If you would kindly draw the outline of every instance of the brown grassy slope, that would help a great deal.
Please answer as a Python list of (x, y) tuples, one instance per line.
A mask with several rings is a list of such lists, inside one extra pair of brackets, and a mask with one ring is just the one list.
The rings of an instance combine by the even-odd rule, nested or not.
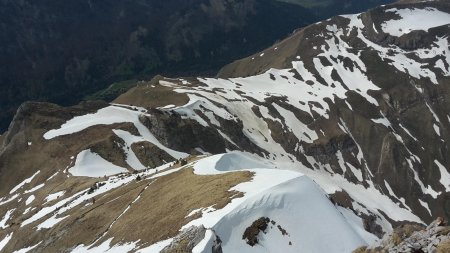
[(108, 237), (114, 237), (113, 242), (118, 242), (122, 238), (126, 241), (134, 241), (141, 239), (151, 244), (163, 239), (167, 239), (176, 235), (179, 229), (193, 217), (185, 218), (192, 210), (213, 205), (215, 209), (220, 209), (230, 202), (232, 198), (240, 196), (237, 191), (229, 191), (229, 189), (238, 184), (250, 180), (253, 175), (249, 172), (242, 172), (230, 173), (219, 175), (211, 175), (203, 176), (195, 175), (191, 169), (181, 171), (158, 179), (153, 183), (149, 187), (143, 194), (135, 207), (129, 210), (115, 225), (108, 235)]
[(2, 133), (4, 134), (0, 134), (0, 150), (2, 148), (4, 139), (6, 134), (7, 133)]
[(146, 108), (154, 108), (163, 106), (171, 104), (178, 106), (186, 104), (189, 100), (186, 94), (174, 92), (172, 88), (166, 87), (159, 84), (159, 81), (164, 78), (158, 75), (149, 82), (140, 83), (135, 87), (123, 94), (113, 101), (115, 103), (124, 104), (143, 107)]
[(74, 161), (70, 159), (83, 150), (89, 149), (116, 165), (130, 169), (125, 160), (125, 154), (119, 144), (124, 142), (114, 134), (112, 129), (120, 129), (129, 132), (134, 135), (140, 135), (132, 123), (120, 123), (109, 125), (99, 125), (88, 128), (75, 134), (60, 136), (46, 141), (42, 136), (49, 130), (59, 128), (62, 124), (76, 116), (97, 111), (101, 106), (82, 105), (64, 108), (56, 105), (45, 103), (26, 103), (18, 113), (7, 135), (2, 135), (2, 139), (8, 144), (0, 152), (0, 196), (7, 194), (13, 187), (39, 170), (42, 172), (37, 177), (48, 178), (57, 171), (72, 166)]
[[(74, 157), (83, 150), (90, 149), (102, 155), (102, 157), (119, 166), (128, 167), (124, 161), (126, 155), (110, 140), (117, 139), (111, 129), (117, 128), (124, 129), (131, 127), (129, 124), (115, 124), (108, 126), (100, 126), (91, 127), (78, 133), (70, 135), (58, 137), (48, 140), (43, 139), (44, 129), (34, 129), (31, 127), (26, 129), (16, 137), (13, 144), (8, 146), (7, 150), (0, 154), (0, 183), (0, 193), (3, 195), (24, 179), (34, 174), (38, 170), (42, 171), (39, 176), (47, 178), (57, 171), (72, 166), (74, 161), (69, 158)], [(32, 142), (31, 146), (27, 146), (27, 142)], [(39, 114), (34, 117), (39, 117)]]
[[(238, 184), (250, 180), (253, 175), (249, 172), (239, 172), (208, 176), (195, 175), (191, 169), (183, 169), (183, 170), (155, 179), (135, 181), (96, 197), (95, 203), (86, 205), (82, 204), (63, 214), (70, 216), (50, 229), (36, 231), (34, 227), (46, 219), (43, 219), (21, 228), (18, 224), (11, 228), (7, 232), (14, 231), (14, 236), (5, 249), (8, 252), (32, 245), (42, 241), (41, 245), (35, 249), (35, 252), (61, 252), (67, 249), (72, 248), (79, 244), (89, 245), (94, 242), (97, 238), (101, 238), (98, 243), (114, 237), (113, 243), (136, 241), (140, 239), (142, 244), (151, 244), (163, 239), (175, 236), (181, 227), (194, 218), (198, 218), (198, 215), (185, 218), (192, 210), (204, 207), (213, 206), (218, 209), (223, 207), (233, 199), (242, 195), (229, 189)], [(91, 179), (86, 181), (82, 178), (68, 178), (79, 184), (66, 185), (66, 187), (81, 190), (78, 186), (89, 187), (95, 180)], [(42, 191), (32, 205), (39, 205), (42, 200)], [(109, 230), (110, 226), (131, 203), (130, 209), (117, 220)], [(22, 218), (17, 218), (18, 221), (31, 216), (27, 215)], [(139, 195), (141, 196), (135, 203), (131, 204)], [(65, 188), (59, 185), (58, 189)], [(45, 191), (49, 190), (45, 186)]]
[[(58, 170), (62, 170), (68, 166), (71, 162), (70, 157), (75, 155), (85, 147), (83, 143), (78, 142), (76, 136), (72, 139), (57, 138), (49, 141), (43, 138), (44, 133), (50, 129), (57, 128), (67, 121), (75, 116), (93, 112), (99, 109), (102, 106), (92, 106), (86, 105), (67, 108), (63, 108), (56, 105), (45, 103), (25, 103), (19, 110), (12, 124), (8, 133), (5, 137), (5, 145), (4, 149), (0, 151), (0, 197), (9, 192), (18, 183), (34, 174), (38, 169), (42, 172), (37, 176), (48, 178)], [(90, 138), (89, 136), (81, 135), (80, 137)], [(90, 140), (93, 141), (92, 134)], [(30, 141), (31, 145), (27, 145)]]
[(437, 248), (437, 252), (435, 253), (446, 253), (450, 252), (450, 240), (443, 242), (439, 244)]
[[(299, 55), (306, 65), (313, 64), (311, 60), (321, 52), (320, 48), (324, 41), (317, 35), (325, 29), (328, 21), (324, 21), (319, 23), (313, 24), (295, 31), (290, 36), (266, 49), (263, 51), (242, 59), (233, 62), (223, 67), (217, 75), (217, 77), (224, 78), (239, 77), (243, 77), (255, 75), (263, 73), (272, 68), (278, 69), (291, 68), (292, 66), (292, 61), (295, 61)], [(348, 22), (341, 19), (339, 22)]]
[[(300, 41), (304, 40), (305, 33), (301, 30), (290, 37), (268, 48), (261, 52), (239, 60), (234, 61), (234, 62), (223, 67), (219, 72), (217, 76), (221, 78), (239, 77), (243, 77), (260, 74), (271, 68), (286, 68), (286, 64), (294, 58), (300, 46)], [(265, 55), (261, 56), (262, 52)]]

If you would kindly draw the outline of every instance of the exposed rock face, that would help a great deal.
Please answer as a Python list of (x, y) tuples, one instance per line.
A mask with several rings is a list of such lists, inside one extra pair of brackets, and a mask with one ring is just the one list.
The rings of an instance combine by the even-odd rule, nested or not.
[(152, 110), (150, 116), (141, 115), (140, 120), (155, 136), (160, 141), (167, 147), (185, 152), (192, 153), (196, 147), (211, 153), (220, 153), (225, 151), (226, 143), (220, 135), (215, 129), (205, 127), (201, 125), (196, 121), (190, 120), (183, 120), (181, 116), (177, 114), (164, 113), (158, 110)]
[(214, 253), (223, 253), (222, 246), (222, 242), (219, 236), (214, 232), (214, 239), (211, 252)]
[(161, 250), (161, 253), (187, 253), (192, 252), (192, 249), (204, 238), (206, 229), (202, 226), (197, 227), (193, 226), (188, 228), (187, 228), (174, 238), (172, 243)]
[(391, 234), (387, 235), (376, 245), (355, 250), (354, 253), (369, 253), (384, 252), (388, 253), (401, 252), (410, 253), (421, 252), (425, 253), (440, 252), (448, 252), (448, 245), (450, 242), (450, 227), (444, 222), (442, 218), (439, 218), (426, 227), (415, 224), (405, 224), (395, 229)]
[(170, 161), (171, 161), (175, 160), (166, 152), (160, 149), (154, 145), (148, 142), (138, 142), (131, 145), (132, 150), (136, 155), (143, 165), (149, 168), (154, 168), (162, 165)]
[(246, 242), (248, 244), (251, 246), (255, 246), (258, 242), (258, 236), (260, 233), (264, 233), (267, 228), (269, 223), (270, 223), (270, 219), (266, 217), (261, 217), (261, 218), (253, 222), (251, 226), (246, 229), (242, 237)]

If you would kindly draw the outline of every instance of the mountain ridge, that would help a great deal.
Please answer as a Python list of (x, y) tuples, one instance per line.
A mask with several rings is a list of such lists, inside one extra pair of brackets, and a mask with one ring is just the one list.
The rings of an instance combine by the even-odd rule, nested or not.
[[(148, 82), (143, 81), (111, 103), (88, 102), (72, 107), (61, 107), (53, 104), (32, 102), (22, 105), (3, 140), (0, 155), (0, 208), (1, 215), (0, 246), (8, 251), (32, 247), (34, 251), (63, 250), (69, 252), (123, 251), (154, 252), (182, 249), (187, 252), (211, 252), (211, 248), (227, 251), (261, 252), (264, 248), (274, 252), (297, 252), (305, 248), (310, 252), (349, 252), (361, 246), (374, 244), (399, 225), (413, 223), (418, 226), (430, 223), (438, 216), (449, 218), (450, 162), (446, 155), (449, 149), (450, 105), (449, 94), (450, 56), (448, 31), (450, 27), (450, 5), (446, 0), (382, 6), (361, 14), (339, 16), (308, 27), (280, 43), (244, 60), (250, 65), (243, 70), (240, 62), (229, 65), (223, 75), (244, 77), (218, 78), (187, 77), (171, 78), (159, 76)], [(156, 222), (161, 231), (149, 236), (145, 227)], [(183, 244), (178, 238), (194, 238), (203, 237), (199, 242)], [(402, 22), (419, 15), (429, 22)], [(48, 194), (61, 197), (46, 201)], [(79, 238), (71, 235), (83, 231)], [(186, 193), (194, 196), (192, 202)], [(164, 202), (151, 206), (157, 200)]]

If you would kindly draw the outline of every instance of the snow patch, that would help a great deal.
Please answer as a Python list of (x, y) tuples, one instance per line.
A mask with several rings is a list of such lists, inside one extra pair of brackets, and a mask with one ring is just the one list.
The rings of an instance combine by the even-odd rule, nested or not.
[(30, 183), (36, 175), (40, 173), (40, 170), (37, 171), (37, 172), (30, 177), (26, 179), (13, 188), (9, 193), (11, 194), (18, 190), (20, 188), (24, 185)]
[(128, 122), (133, 123), (144, 140), (148, 141), (160, 148), (176, 159), (184, 158), (188, 156), (188, 154), (170, 149), (161, 144), (145, 126), (140, 122), (139, 117), (141, 115), (147, 115), (141, 110), (135, 111), (135, 110), (123, 107), (123, 105), (114, 105), (101, 109), (94, 113), (75, 117), (65, 123), (58, 129), (50, 130), (44, 134), (44, 138), (48, 140), (61, 136), (76, 133), (93, 126), (98, 125), (109, 125), (117, 123), (124, 123)]
[(14, 253), (25, 253), (29, 252), (35, 248), (40, 244), (42, 243), (42, 241), (38, 243), (32, 246), (31, 246), (24, 248), (21, 249), (13, 252)]
[(10, 218), (12, 213), (14, 212), (15, 208), (14, 209), (8, 210), (4, 216), (0, 221), (0, 228), (2, 229), (6, 229), (8, 226), (7, 227), (6, 223), (9, 219)]
[[(323, 191), (311, 180), (306, 177), (302, 176), (287, 181), (257, 194), (247, 199), (237, 208), (223, 217), (213, 228), (222, 240), (223, 252), (307, 252), (311, 253), (328, 252), (350, 252), (359, 246), (367, 244), (363, 237), (358, 234), (339, 211), (330, 202)], [(242, 240), (242, 235), (247, 227), (260, 217), (267, 217), (273, 220), (289, 233), (289, 236), (284, 236), (280, 233), (267, 236), (261, 233), (261, 241), (253, 247), (246, 244), (245, 240)], [(209, 252), (211, 248), (204, 248), (201, 252)], [(293, 245), (288, 245), (290, 240)]]
[(394, 13), (400, 16), (400, 19), (392, 19), (383, 23), (381, 27), (384, 32), (394, 36), (401, 36), (415, 30), (420, 30), (427, 31), (431, 28), (440, 26), (445, 25), (450, 23), (450, 14), (437, 10), (437, 9), (428, 7), (423, 9), (412, 8), (398, 9), (395, 8), (386, 10), (386, 12)]
[(418, 199), (420, 204), (427, 210), (431, 217), (432, 217), (432, 213), (427, 203), (419, 199)]
[(25, 190), (24, 193), (30, 193), (34, 192), (39, 189), (40, 189), (45, 186), (45, 183), (41, 183), (43, 184), (40, 184), (28, 190)]
[(97, 246), (90, 245), (86, 246), (83, 244), (78, 246), (70, 252), (75, 253), (101, 253), (105, 252), (112, 253), (119, 253), (132, 251), (136, 247), (136, 243), (133, 242), (129, 243), (122, 244), (118, 244), (111, 246), (110, 245), (113, 239), (112, 237), (101, 244)]
[(70, 173), (74, 176), (98, 177), (114, 175), (120, 173), (128, 172), (128, 170), (113, 164), (107, 161), (97, 154), (92, 152), (89, 150), (84, 150), (78, 154), (74, 166), (69, 169), (69, 173)]
[(439, 182), (445, 187), (446, 191), (446, 192), (450, 192), (450, 174), (446, 168), (437, 160), (434, 160), (434, 163), (438, 166), (440, 173), (441, 176)]
[(60, 192), (53, 193), (49, 195), (45, 198), (46, 203), (57, 199), (60, 197), (62, 197), (64, 195), (65, 191), (58, 191)]
[[(141, 250), (136, 251), (136, 253), (160, 253), (160, 251), (170, 244), (173, 240), (171, 237), (170, 239), (164, 240), (156, 243), (152, 245), (145, 248), (139, 249)], [(193, 253), (195, 252), (193, 249)]]
[(37, 230), (52, 228), (55, 225), (66, 218), (70, 216), (63, 216), (65, 217), (56, 218), (56, 215), (54, 215), (37, 226)]
[(35, 196), (34, 195), (30, 195), (27, 199), (25, 203), (27, 205), (31, 204), (31, 202), (33, 202), (35, 198)]
[(3, 248), (7, 245), (9, 241), (12, 237), (13, 233), (11, 233), (7, 235), (0, 241), (0, 250), (1, 252)]

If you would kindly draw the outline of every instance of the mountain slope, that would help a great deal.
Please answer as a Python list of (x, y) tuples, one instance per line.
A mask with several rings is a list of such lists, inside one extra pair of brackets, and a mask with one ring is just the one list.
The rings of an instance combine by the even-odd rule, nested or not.
[[(115, 106), (102, 108), (95, 113), (83, 115), (74, 108), (70, 111), (81, 114), (50, 131), (34, 123), (31, 129), (29, 120), (57, 124), (69, 110), (44, 104), (25, 104), (21, 110), (20, 115), (27, 115), (27, 109), (34, 112), (20, 123), (23, 128), (12, 139), (8, 139), (2, 153), (2, 168), (13, 167), (17, 170), (2, 170), (2, 196), (0, 208), (6, 212), (2, 219), (2, 239), (0, 244), (5, 252), (32, 247), (34, 252), (65, 251), (74, 252), (99, 251), (109, 249), (121, 252), (139, 248), (144, 252), (152, 252), (156, 248), (163, 248), (172, 242), (179, 229), (201, 225), (210, 229), (203, 232), (206, 236), (203, 243), (208, 250), (213, 231), (224, 240), (228, 240), (225, 230), (239, 238), (243, 233), (242, 228), (250, 227), (252, 222), (265, 215), (275, 220), (272, 231), (279, 239), (266, 238), (264, 245), (273, 247), (283, 240), (288, 253), (307, 247), (313, 249), (317, 241), (312, 241), (307, 245), (298, 242), (295, 237), (310, 232), (309, 225), (300, 230), (291, 224), (289, 220), (298, 220), (293, 214), (303, 212), (305, 204), (311, 208), (302, 216), (304, 221), (313, 221), (318, 215), (326, 217), (328, 225), (316, 228), (319, 234), (330, 231), (330, 224), (334, 224), (332, 229), (340, 231), (339, 238), (329, 238), (323, 245), (320, 249), (331, 248), (344, 237), (347, 242), (334, 250), (349, 250), (373, 241), (374, 237), (363, 230), (361, 220), (349, 212), (347, 220), (331, 203), (324, 192), (314, 183), (298, 172), (278, 169), (276, 163), (244, 153), (234, 152), (213, 156), (191, 155), (168, 148), (162, 138), (156, 139), (157, 132), (151, 133), (142, 122), (146, 116), (151, 120), (154, 116), (135, 109)], [(155, 148), (145, 150), (152, 160), (160, 158), (162, 152), (168, 156), (164, 161), (145, 165), (142, 154), (139, 150), (145, 144)], [(222, 227), (231, 225), (225, 220), (243, 221), (247, 221), (233, 231)], [(119, 167), (124, 171), (133, 170), (137, 172), (110, 175), (111, 169)], [(64, 113), (52, 112), (53, 119), (46, 118), (42, 115), (49, 112), (51, 107)], [(240, 246), (224, 243), (223, 250)], [(171, 162), (167, 161), (185, 157), (187, 162)], [(104, 138), (113, 143), (112, 147), (105, 146)], [(197, 139), (212, 137), (200, 133)], [(84, 105), (88, 108), (97, 108), (102, 105)], [(192, 122), (197, 132), (202, 128)], [(22, 152), (13, 151), (12, 148), (21, 148)], [(110, 138), (109, 131), (118, 137)], [(19, 144), (24, 140), (25, 149)], [(127, 154), (120, 161), (121, 153)], [(145, 229), (142, 224), (152, 225)], [(19, 114), (14, 122), (19, 123)], [(24, 179), (17, 185), (18, 178)], [(211, 150), (206, 145), (201, 148)], [(33, 170), (33, 175), (26, 175)]]
[(157, 74), (175, 75), (185, 73), (212, 73), (225, 64), (266, 47), (289, 33), (294, 29), (340, 13), (353, 13), (390, 1), (386, 0), (373, 0), (363, 4), (355, 0), (346, 0), (346, 5), (313, 7), (314, 11), (301, 6), (270, 0), (257, 1), (253, 0), (236, 1), (226, 0), (172, 0), (162, 2), (158, 0), (134, 0), (94, 1), (78, 0), (63, 3), (55, 0), (37, 1), (0, 0), (0, 56), (0, 90), (0, 133), (5, 130), (18, 106), (26, 100), (48, 101), (66, 105), (76, 104), (85, 96), (107, 87), (111, 83), (122, 80), (150, 77)]
[[(0, 149), (0, 247), (6, 252), (32, 247), (33, 251), (100, 252), (106, 251), (169, 252), (231, 252), (237, 249), (241, 252), (350, 252), (360, 246), (372, 244), (399, 224), (412, 223), (418, 226), (431, 222), (436, 216), (450, 217), (449, 201), (450, 179), (448, 154), (450, 118), (449, 89), (449, 54), (450, 4), (446, 1), (427, 1), (383, 6), (361, 14), (335, 17), (301, 29), (288, 38), (259, 53), (224, 67), (217, 78), (166, 78), (159, 76), (150, 82), (143, 81), (110, 104), (91, 101), (67, 108), (45, 103), (26, 103), (21, 106), (3, 139)], [(427, 22), (410, 22), (411, 17), (418, 16)]]
[[(278, 106), (288, 108), (294, 103), (303, 111), (309, 112), (309, 116), (299, 116), (308, 127), (315, 130), (318, 137), (312, 138), (316, 143), (312, 145), (305, 144), (300, 152), (294, 150), (300, 156), (311, 155), (323, 163), (329, 163), (338, 170), (345, 173), (348, 169), (339, 169), (348, 157), (341, 149), (361, 152), (358, 165), (369, 170), (365, 173), (347, 177), (360, 180), (361, 176), (372, 178), (387, 194), (391, 187), (400, 200), (404, 195), (406, 201), (417, 202), (408, 204), (417, 213), (427, 217), (427, 206), (420, 203), (428, 202), (435, 215), (448, 215), (446, 200), (448, 185), (447, 181), (448, 175), (445, 168), (449, 167), (446, 155), (448, 148), (448, 69), (448, 5), (444, 1), (431, 3), (417, 3), (413, 5), (396, 5), (405, 10), (395, 11), (395, 5), (376, 9), (358, 16), (345, 16), (305, 28), (286, 40), (258, 54), (226, 66), (220, 73), (220, 77), (258, 75), (258, 80), (281, 80), (287, 85), (300, 83), (297, 90), (290, 89), (287, 94), (279, 84), (266, 90), (279, 89), (279, 94), (287, 103), (277, 102)], [(401, 20), (419, 16), (431, 22), (415, 23)], [(322, 157), (323, 153), (338, 152), (336, 157)], [(417, 201), (421, 193), (427, 193), (426, 200)], [(281, 131), (287, 128), (282, 122), (279, 131), (284, 136), (289, 136)], [(256, 77), (236, 79), (237, 84)], [(277, 112), (267, 106), (271, 117)], [(271, 70), (271, 68), (290, 68), (283, 71)], [(411, 32), (399, 29), (418, 29)], [(342, 153), (344, 160), (339, 159)], [(284, 149), (289, 148), (287, 142)], [(300, 96), (300, 103), (296, 102)], [(275, 108), (285, 118), (281, 112)]]

